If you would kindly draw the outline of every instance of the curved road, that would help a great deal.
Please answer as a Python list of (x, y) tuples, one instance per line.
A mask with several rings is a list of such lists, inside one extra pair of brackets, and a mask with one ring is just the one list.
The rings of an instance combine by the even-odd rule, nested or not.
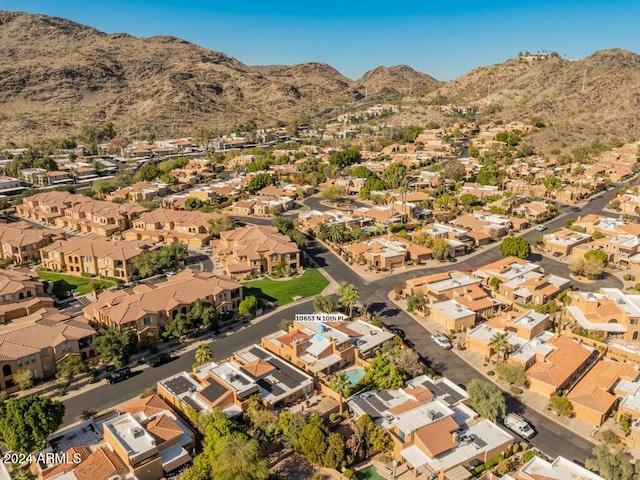
[[(491, 248), (469, 259), (435, 268), (418, 269), (371, 281), (365, 281), (333, 254), (315, 240), (311, 240), (307, 252), (334, 280), (352, 283), (359, 289), (360, 295), (371, 311), (403, 329), (423, 359), (435, 369), (456, 383), (465, 384), (481, 375), (455, 353), (437, 348), (429, 338), (429, 332), (406, 313), (393, 305), (389, 305), (387, 294), (397, 284), (415, 275), (448, 270), (477, 267), (499, 258), (497, 249)], [(155, 385), (157, 381), (184, 370), (190, 371), (194, 353), (190, 352), (159, 368), (146, 368), (129, 380), (113, 385), (102, 385), (62, 400), (66, 406), (64, 426), (77, 421), (83, 410), (90, 409), (102, 411), (136, 396), (144, 389)], [(589, 441), (531, 409), (514, 397), (507, 394), (508, 409), (522, 414), (532, 421), (539, 433), (530, 443), (553, 456), (562, 455), (583, 464), (594, 445)], [(273, 332), (282, 318), (292, 319), (296, 313), (309, 313), (312, 309), (311, 299), (290, 306), (273, 315), (268, 316), (227, 336), (213, 340), (210, 345), (217, 360), (230, 356), (234, 351), (259, 341), (261, 337)], [(610, 191), (590, 201), (579, 214), (601, 213), (603, 206), (610, 201), (614, 192)], [(547, 272), (567, 275), (565, 265), (543, 257), (542, 262)], [(565, 218), (558, 218), (547, 224), (552, 228), (564, 225)], [(270, 219), (250, 219), (253, 224), (272, 224)], [(606, 280), (607, 284), (617, 285), (615, 277)], [(536, 232), (524, 233), (523, 238), (530, 239)], [(563, 208), (563, 213), (572, 212)]]

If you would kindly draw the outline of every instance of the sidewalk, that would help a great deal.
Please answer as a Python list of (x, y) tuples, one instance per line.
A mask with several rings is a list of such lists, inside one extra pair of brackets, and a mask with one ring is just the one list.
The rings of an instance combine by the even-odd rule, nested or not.
[[(498, 380), (497, 376), (488, 376), (487, 372), (491, 370), (495, 370), (495, 364), (490, 362), (486, 365), (484, 357), (481, 353), (467, 350), (459, 350), (455, 347), (450, 351), (460, 357), (481, 374), (479, 378), (492, 382), (502, 390), (507, 393), (518, 398), (527, 406), (535, 410), (549, 419), (563, 426), (596, 444), (599, 443), (591, 436), (594, 431), (594, 426), (584, 421), (577, 418), (558, 417), (547, 409), (548, 399), (544, 396), (531, 391), (525, 388), (523, 394), (515, 395), (509, 391), (509, 386)], [(394, 300), (392, 291), (389, 296), (390, 301), (394, 303), (414, 319), (417, 323), (421, 325), (430, 332), (442, 331), (443, 327), (439, 324), (427, 318), (426, 319), (406, 311), (407, 300)], [(459, 333), (454, 336), (453, 344), (464, 343), (464, 333)]]

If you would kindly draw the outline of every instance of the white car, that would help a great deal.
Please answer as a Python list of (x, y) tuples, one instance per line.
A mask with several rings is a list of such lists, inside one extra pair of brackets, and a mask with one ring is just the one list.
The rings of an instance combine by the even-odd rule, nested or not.
[(438, 334), (431, 335), (431, 337), (432, 341), (442, 348), (444, 350), (448, 350), (453, 348), (453, 346), (451, 342), (447, 336), (441, 333), (436, 333)]
[(537, 231), (540, 232), (545, 231), (547, 228), (547, 226), (543, 225), (538, 225), (536, 228)]
[(165, 276), (168, 278), (169, 278), (176, 275), (176, 273), (172, 271), (167, 271), (169, 272), (165, 272)]

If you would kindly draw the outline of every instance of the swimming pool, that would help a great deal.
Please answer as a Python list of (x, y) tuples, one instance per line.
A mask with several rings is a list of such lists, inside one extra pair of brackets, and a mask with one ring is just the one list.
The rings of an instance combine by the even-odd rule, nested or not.
[(374, 465), (369, 466), (356, 472), (355, 473), (357, 479), (362, 480), (385, 480), (385, 478), (378, 474), (376, 469)]
[(356, 367), (345, 371), (345, 373), (349, 381), (350, 386), (354, 386), (360, 382), (364, 376), (365, 372), (364, 368), (360, 367)]

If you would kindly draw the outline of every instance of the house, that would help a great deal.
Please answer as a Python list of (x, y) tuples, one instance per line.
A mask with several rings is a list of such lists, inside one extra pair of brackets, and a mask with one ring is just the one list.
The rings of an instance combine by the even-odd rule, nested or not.
[[(452, 300), (458, 296), (465, 296), (467, 292), (466, 289), (479, 284), (479, 280), (457, 271), (450, 271), (441, 273), (426, 275), (412, 279), (408, 279), (405, 283), (404, 295), (422, 293), (425, 297), (427, 303), (431, 304), (448, 300)], [(474, 295), (479, 294), (476, 290)]]
[(161, 182), (137, 182), (132, 185), (118, 189), (105, 197), (107, 200), (112, 201), (117, 200), (127, 202), (133, 202), (150, 201), (158, 197), (163, 197), (169, 193), (169, 185)]
[(199, 412), (209, 411), (213, 408), (220, 408), (229, 417), (238, 415), (246, 408), (248, 400), (251, 396), (259, 395), (264, 405), (270, 409), (280, 409), (294, 404), (312, 393), (314, 388), (313, 378), (258, 345), (252, 345), (234, 353), (231, 358), (221, 363), (211, 362), (195, 368), (192, 377), (183, 372), (158, 382), (158, 392), (167, 402), (185, 411), (190, 407)]
[(431, 251), (430, 249), (407, 240), (397, 237), (383, 238), (385, 237), (378, 237), (349, 245), (345, 249), (346, 253), (350, 256), (351, 261), (363, 265), (367, 265), (375, 269), (388, 270), (405, 265), (406, 260), (416, 264), (424, 263), (431, 258)]
[(353, 210), (352, 214), (354, 218), (366, 218), (371, 220), (375, 226), (382, 227), (388, 227), (389, 225), (406, 222), (407, 218), (406, 214), (398, 212), (389, 206), (376, 206), (372, 207), (360, 207)]
[(31, 261), (36, 261), (40, 258), (39, 250), (62, 236), (61, 232), (49, 229), (35, 228), (32, 224), (22, 221), (12, 223), (0, 224), (0, 252), (3, 259), (10, 260), (16, 264), (20, 264)]
[(18, 216), (35, 221), (40, 222), (46, 225), (51, 225), (55, 224), (55, 219), (64, 215), (66, 210), (75, 205), (93, 202), (91, 198), (83, 195), (71, 194), (66, 192), (52, 191), (43, 192), (24, 198), (22, 204), (16, 205), (16, 212)]
[(466, 338), (466, 348), (480, 353), (489, 358), (498, 353), (490, 344), (493, 338), (498, 334), (504, 335), (510, 345), (509, 362), (522, 365), (525, 369), (530, 367), (535, 361), (538, 355), (543, 355), (551, 351), (549, 346), (545, 345), (554, 335), (545, 329), (550, 325), (549, 315), (538, 313), (532, 310), (527, 310), (523, 312), (507, 311), (468, 331)]
[(263, 197), (256, 196), (243, 200), (238, 201), (231, 205), (231, 212), (238, 215), (266, 217), (276, 215), (292, 208), (294, 204), (293, 198), (288, 196), (271, 197), (267, 195)]
[(572, 250), (579, 245), (589, 242), (592, 238), (590, 234), (578, 232), (565, 228), (563, 228), (555, 232), (543, 235), (544, 246), (547, 251), (553, 253), (559, 253), (563, 256), (567, 256), (571, 254)]
[(587, 330), (601, 332), (607, 337), (616, 337), (628, 341), (638, 340), (640, 333), (640, 295), (631, 295), (614, 288), (602, 288), (600, 293), (574, 291), (567, 294), (571, 296), (571, 304), (566, 307), (567, 319), (572, 322)]
[[(601, 476), (561, 456), (552, 461), (544, 459), (539, 456), (533, 456), (525, 465), (520, 468), (514, 480), (565, 480), (569, 479), (584, 480), (605, 480)], [(507, 480), (506, 476), (502, 479)]]
[(541, 266), (515, 257), (506, 257), (474, 271), (473, 275), (488, 285), (495, 278), (499, 283), (498, 287), (499, 293), (507, 299), (517, 303), (543, 305), (556, 296), (570, 285), (570, 280), (552, 275), (547, 275), (540, 272)]
[(54, 221), (57, 226), (79, 232), (94, 233), (101, 236), (108, 237), (114, 234), (122, 232), (131, 227), (133, 221), (142, 213), (147, 211), (147, 209), (139, 205), (127, 203), (123, 204), (117, 204), (105, 201), (96, 201), (92, 200), (88, 202), (77, 203), (63, 210), (63, 215), (56, 217)]
[(355, 363), (364, 364), (381, 347), (383, 343), (393, 338), (393, 334), (360, 320), (350, 322), (331, 322), (295, 321), (287, 333), (277, 332), (262, 338), (262, 347), (312, 375), (324, 377)]
[(550, 213), (549, 207), (546, 203), (542, 202), (531, 202), (527, 203), (523, 203), (513, 211), (517, 214), (523, 215), (525, 218), (533, 223), (539, 223), (545, 220), (549, 217)]
[(221, 232), (220, 239), (212, 242), (217, 259), (222, 265), (229, 276), (233, 278), (237, 278), (262, 274), (272, 274), (283, 268), (285, 272), (292, 271), (298, 271), (302, 270), (300, 252), (296, 244), (287, 236), (280, 233), (276, 227), (268, 226), (248, 226), (229, 231)]
[(0, 325), (12, 320), (32, 314), (44, 307), (53, 307), (53, 299), (47, 295), (46, 296), (43, 284), (31, 270), (26, 269), (2, 270), (0, 273)]
[(348, 402), (356, 418), (364, 414), (370, 415), (375, 422), (389, 432), (394, 444), (392, 454), (395, 460), (405, 462), (414, 470), (414, 477), (423, 474), (428, 478), (470, 478), (469, 470), (476, 462), (485, 462), (512, 445), (513, 437), (488, 420), (479, 419), (477, 413), (463, 403), (467, 397), (466, 392), (446, 379), (435, 381), (424, 375), (411, 380), (402, 389), (371, 392), (366, 392), (350, 398)]
[(535, 363), (526, 370), (527, 379), (530, 390), (548, 397), (560, 390), (565, 390), (571, 387), (575, 381), (579, 379), (581, 375), (598, 357), (598, 350), (567, 337), (562, 336), (553, 338), (545, 343), (549, 350), (537, 356)]
[(624, 363), (601, 359), (579, 380), (566, 396), (572, 403), (575, 416), (598, 427), (602, 425), (613, 409), (617, 406), (619, 399), (614, 389), (620, 381), (635, 382), (640, 376), (640, 367), (630, 363)]
[(20, 180), (16, 178), (4, 175), (0, 175), (0, 194), (6, 195), (10, 195), (14, 193), (18, 193), (25, 189), (21, 184)]
[(475, 311), (459, 303), (455, 300), (447, 300), (447, 301), (435, 303), (430, 306), (431, 319), (443, 326), (444, 330), (451, 330), (460, 331), (471, 327), (475, 324), (476, 316)]
[(190, 269), (185, 269), (163, 283), (157, 284), (144, 284), (121, 290), (105, 291), (98, 295), (97, 301), (84, 308), (84, 313), (87, 318), (106, 327), (121, 328), (130, 328), (140, 337), (151, 334), (157, 339), (166, 320), (180, 314), (187, 314), (192, 308), (197, 300), (209, 301), (217, 312), (235, 312), (243, 297), (242, 285), (227, 277), (214, 275), (208, 272), (200, 272)]
[(41, 186), (48, 185), (47, 174), (47, 170), (40, 168), (27, 168), (19, 171), (19, 176), (21, 180), (30, 185), (37, 186)]
[(420, 238), (431, 237), (435, 239), (444, 239), (449, 246), (449, 256), (454, 258), (465, 254), (467, 249), (467, 244), (470, 243), (467, 230), (444, 224), (434, 223), (423, 226), (421, 230), (415, 231), (411, 234), (411, 239), (414, 241), (418, 241), (416, 237)]
[(137, 405), (128, 404), (123, 407), (123, 412), (114, 418), (109, 419), (102, 424), (104, 440), (112, 449), (119, 459), (124, 463), (130, 474), (141, 480), (156, 480), (186, 464), (192, 460), (191, 453), (195, 446), (195, 435), (184, 422), (168, 406), (156, 413), (154, 408), (138, 408)]
[(40, 254), (43, 267), (55, 271), (77, 276), (85, 275), (96, 276), (113, 277), (129, 283), (137, 272), (135, 260), (142, 252), (155, 250), (158, 246), (147, 240), (132, 240), (128, 241), (108, 240), (103, 237), (91, 234), (83, 237), (73, 237), (63, 240), (59, 240), (41, 249)]
[(606, 237), (627, 234), (638, 236), (640, 235), (640, 224), (637, 223), (627, 222), (617, 219), (594, 214), (590, 214), (583, 217), (579, 217), (573, 224), (573, 226), (580, 227), (584, 229), (586, 233), (593, 235), (595, 231), (598, 231)]
[(93, 358), (97, 355), (92, 342), (98, 334), (83, 317), (72, 318), (49, 306), (22, 317), (15, 318), (5, 322), (0, 330), (0, 389), (8, 393), (18, 391), (19, 387), (13, 379), (14, 372), (25, 369), (30, 370), (34, 379), (42, 379), (54, 376), (59, 366), (70, 356), (78, 356), (84, 360)]
[(298, 214), (297, 222), (299, 227), (308, 231), (317, 231), (321, 224), (330, 227), (334, 225), (343, 225), (347, 228), (369, 226), (371, 222), (365, 217), (354, 218), (349, 211), (337, 210), (320, 211), (316, 210), (309, 210)]
[(68, 171), (50, 171), (46, 173), (46, 176), (42, 180), (48, 185), (55, 185), (72, 184), (74, 183), (74, 179)]
[(210, 222), (221, 217), (219, 213), (204, 213), (196, 210), (192, 211), (174, 210), (161, 208), (143, 214), (133, 222), (132, 228), (123, 233), (125, 240), (147, 240), (157, 243), (181, 243), (190, 247), (200, 247), (208, 245), (212, 237), (209, 232)]
[(627, 267), (632, 262), (631, 258), (640, 252), (640, 236), (629, 234), (622, 234), (606, 238), (604, 245), (604, 250), (608, 256), (609, 262), (623, 267)]

